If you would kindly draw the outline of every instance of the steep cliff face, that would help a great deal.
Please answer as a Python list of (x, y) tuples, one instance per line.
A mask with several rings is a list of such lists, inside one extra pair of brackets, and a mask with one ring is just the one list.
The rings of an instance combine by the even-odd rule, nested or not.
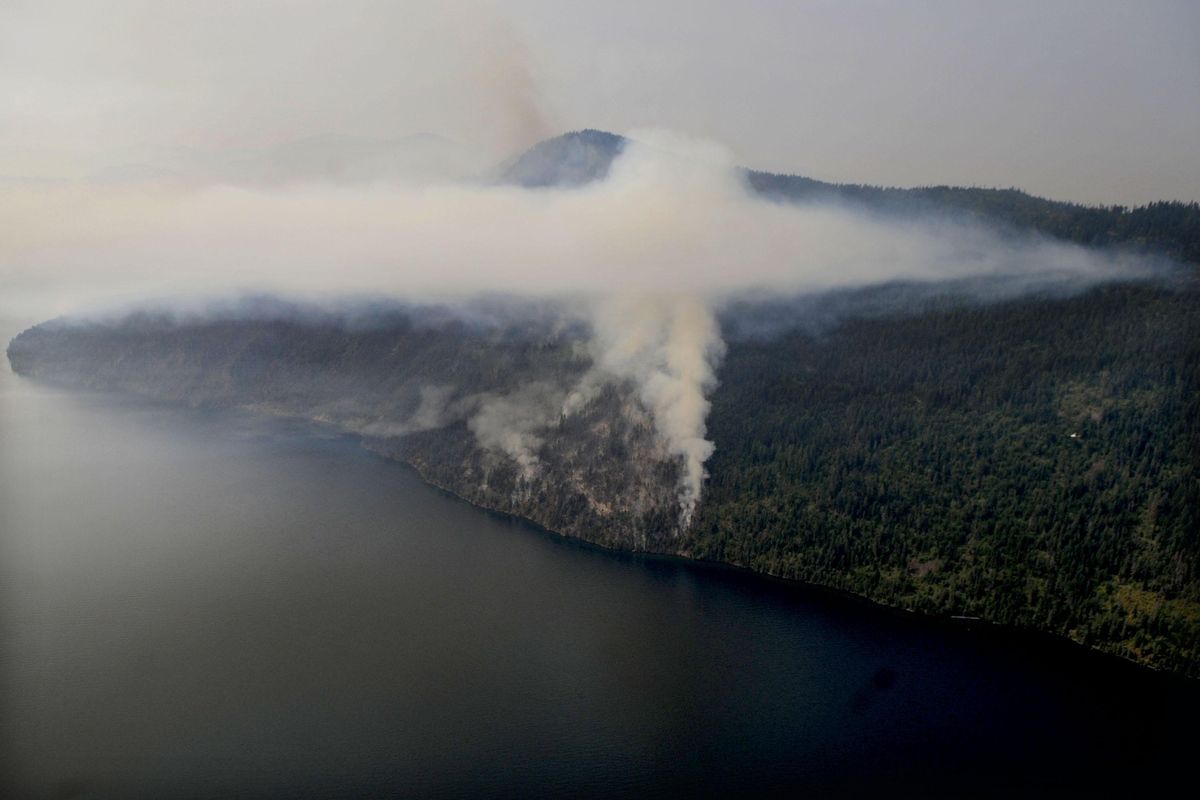
[(81, 326), (48, 324), (24, 332), (11, 343), (8, 354), (15, 371), (63, 386), (117, 391), (194, 406), (237, 407), (322, 422), (361, 436), (368, 448), (414, 465), (428, 480), (482, 506), (526, 517), (551, 529), (610, 546), (671, 551), (679, 532), (676, 492), (680, 465), (657, 434), (653, 419), (628, 383), (614, 382), (567, 407), (567, 400), (592, 365), (579, 331), (558, 323), (516, 327), (474, 324), (457, 319), (428, 321), (395, 314), (357, 330), (338, 321), (228, 319), (177, 323), (166, 317), (135, 316), (113, 324)]

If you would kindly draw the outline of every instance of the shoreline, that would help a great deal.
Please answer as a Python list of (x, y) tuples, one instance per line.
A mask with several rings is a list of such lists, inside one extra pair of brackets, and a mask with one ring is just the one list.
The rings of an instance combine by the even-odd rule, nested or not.
[[(730, 573), (781, 589), (849, 603), (919, 624), (935, 626), (941, 629), (980, 634), (992, 641), (1016, 642), (1024, 650), (1054, 648), (1063, 654), (1092, 660), (1106, 668), (1134, 672), (1150, 679), (1174, 683), (1200, 693), (1200, 680), (1134, 660), (1118, 654), (1087, 645), (1065, 636), (1041, 629), (997, 622), (976, 616), (931, 614), (876, 600), (868, 596), (836, 587), (762, 571), (738, 563), (696, 557), (680, 551), (659, 551), (611, 546), (550, 528), (530, 518), (479, 504), (428, 477), (418, 464), (386, 454), (370, 446), (368, 439), (357, 433), (337, 429), (327, 423), (303, 417), (289, 416), (288, 419), (327, 428), (350, 441), (383, 462), (398, 465), (410, 471), (430, 488), (486, 514), (516, 523), (527, 529), (558, 541), (612, 555), (630, 558), (663, 560), (694, 568)], [(245, 413), (256, 413), (250, 408), (238, 407)]]
[(1186, 691), (1200, 692), (1200, 680), (1094, 647), (1050, 631), (962, 615), (931, 614), (888, 603), (841, 588), (758, 570), (735, 562), (695, 557), (683, 551), (659, 551), (609, 545), (550, 528), (531, 518), (476, 503), (427, 476), (418, 464), (386, 453), (371, 445), (370, 438), (331, 422), (251, 404), (217, 405), (192, 405), (186, 402), (119, 390), (64, 385), (15, 371), (9, 364), (10, 374), (44, 387), (73, 394), (98, 394), (176, 412), (195, 413), (242, 414), (264, 421), (276, 421), (300, 425), (312, 434), (321, 433), (344, 440), (376, 460), (410, 470), (425, 486), (489, 515), (514, 523), (556, 541), (624, 558), (662, 560), (694, 568), (725, 573), (781, 590), (854, 605), (916, 624), (978, 635), (991, 642), (1002, 642), (1043, 659), (1050, 657), (1084, 657), (1106, 671), (1122, 670), (1159, 683), (1171, 683)]

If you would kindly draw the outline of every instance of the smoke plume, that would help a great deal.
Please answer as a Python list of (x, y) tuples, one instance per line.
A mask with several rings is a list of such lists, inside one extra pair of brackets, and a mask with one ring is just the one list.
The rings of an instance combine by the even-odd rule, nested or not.
[(357, 432), (368, 436), (395, 437), (437, 429), (446, 426), (466, 413), (466, 404), (462, 401), (453, 401), (454, 387), (439, 385), (422, 385), (419, 390), (419, 401), (415, 410), (401, 422), (372, 422), (357, 428)]
[(683, 529), (689, 525), (706, 476), (704, 465), (713, 452), (714, 444), (706, 439), (705, 421), (710, 407), (706, 395), (716, 386), (715, 370), (725, 350), (712, 309), (706, 302), (697, 296), (676, 295), (672, 296), (616, 296), (596, 305), (592, 314), (593, 334), (591, 345), (595, 367), (568, 398), (564, 408), (568, 411), (585, 403), (596, 387), (609, 380), (630, 381), (637, 389), (639, 399), (652, 414), (656, 430), (672, 455), (682, 460), (679, 484), (680, 524)]
[(741, 297), (792, 295), (899, 280), (922, 283), (986, 279), (992, 288), (1037, 286), (1049, 276), (1077, 287), (1130, 274), (1131, 263), (1069, 245), (999, 234), (982, 226), (944, 219), (896, 221), (837, 206), (777, 204), (751, 194), (729, 154), (717, 145), (662, 132), (642, 132), (616, 159), (606, 180), (579, 188), (538, 190), (460, 183), (406, 185), (284, 184), (271, 187), (61, 184), (0, 186), (0, 267), (6, 292), (0, 301), (21, 312), (49, 314), (102, 304), (127, 304), (152, 296), (212, 297), (239, 291), (260, 291), (314, 300), (352, 293), (456, 303), (485, 292), (541, 297), (589, 325), (591, 369), (575, 387), (536, 386), (511, 394), (476, 398), (458, 409), (435, 409), (445, 399), (435, 388), (411, 420), (412, 430), (431, 428), (452, 417), (465, 419), (483, 447), (509, 456), (528, 480), (537, 475), (544, 430), (560, 417), (582, 408), (607, 381), (626, 382), (653, 417), (656, 432), (680, 466), (680, 523), (686, 527), (698, 501), (713, 443), (706, 438), (705, 421), (723, 345), (713, 308)]
[(479, 410), (468, 420), (468, 426), (482, 447), (507, 454), (517, 465), (522, 478), (528, 483), (535, 477), (540, 467), (540, 461), (537, 452), (544, 442), (539, 432), (557, 420), (562, 404), (562, 393), (554, 387), (539, 382), (525, 385), (515, 392), (505, 395), (483, 395), (478, 398)]

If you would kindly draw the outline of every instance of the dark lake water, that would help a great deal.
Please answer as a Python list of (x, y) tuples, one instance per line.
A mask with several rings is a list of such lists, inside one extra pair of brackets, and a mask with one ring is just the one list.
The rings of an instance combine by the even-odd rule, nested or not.
[(713, 796), (1058, 796), (1191, 779), (1198, 706), (1194, 686), (1057, 643), (917, 619), (821, 591), (783, 584), (727, 569), (597, 550), (471, 507), (424, 485), (410, 469), (372, 457), (349, 440), (236, 414), (203, 414), (47, 389), (11, 375), (0, 366), (0, 796), (18, 798)]

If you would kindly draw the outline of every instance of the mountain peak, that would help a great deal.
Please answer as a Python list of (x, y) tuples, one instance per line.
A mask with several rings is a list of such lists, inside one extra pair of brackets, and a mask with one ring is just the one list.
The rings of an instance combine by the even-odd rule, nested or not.
[(501, 172), (501, 181), (531, 188), (555, 186), (566, 187), (579, 186), (606, 177), (612, 162), (628, 141), (620, 135), (594, 129), (584, 129), (565, 133), (538, 143), (506, 165)]

